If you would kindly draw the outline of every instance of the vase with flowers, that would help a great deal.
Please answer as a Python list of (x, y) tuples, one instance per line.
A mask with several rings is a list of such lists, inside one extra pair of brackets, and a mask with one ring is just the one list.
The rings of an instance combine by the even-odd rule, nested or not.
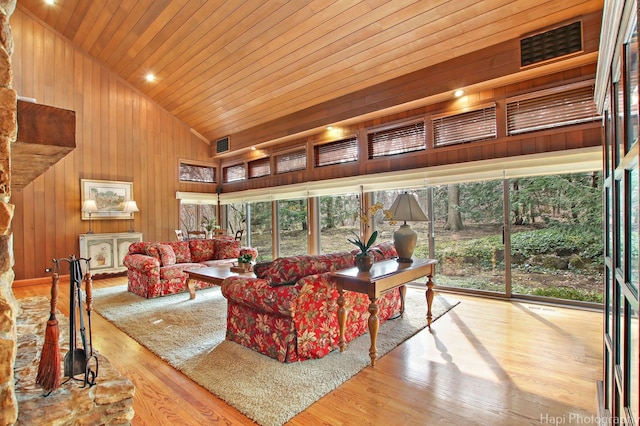
[[(355, 256), (355, 264), (361, 272), (366, 272), (370, 270), (373, 264), (374, 258), (370, 251), (371, 248), (376, 241), (379, 234), (377, 231), (372, 232), (368, 240), (362, 239), (359, 235), (352, 231), (351, 231), (355, 238), (353, 239), (348, 239), (349, 242), (357, 246), (361, 251)], [(365, 210), (359, 209), (354, 215), (354, 219), (359, 219), (361, 224), (364, 228), (368, 228), (376, 213), (381, 210), (383, 211), (385, 220), (390, 220), (393, 224), (393, 215), (390, 210), (385, 210), (381, 202), (377, 202)]]
[(201, 225), (205, 230), (207, 233), (207, 238), (211, 239), (212, 237), (213, 239), (213, 231), (219, 227), (216, 224), (216, 219), (213, 215), (210, 219), (206, 216), (203, 216), (201, 221)]

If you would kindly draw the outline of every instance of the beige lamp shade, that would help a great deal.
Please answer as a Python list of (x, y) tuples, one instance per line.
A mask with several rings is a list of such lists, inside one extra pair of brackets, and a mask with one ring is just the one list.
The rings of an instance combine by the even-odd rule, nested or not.
[(91, 199), (84, 201), (81, 210), (90, 214), (98, 211), (97, 205), (95, 200)]
[(138, 207), (136, 202), (132, 200), (125, 202), (124, 209), (123, 211), (127, 213), (131, 213), (138, 212), (140, 211)]
[(408, 226), (406, 221), (429, 221), (428, 217), (423, 211), (414, 195), (404, 192), (397, 197), (389, 210), (393, 215), (394, 220), (405, 222), (401, 225), (399, 230), (395, 231), (393, 235), (395, 248), (398, 254), (398, 262), (405, 263), (412, 263), (412, 256), (417, 243), (417, 233)]

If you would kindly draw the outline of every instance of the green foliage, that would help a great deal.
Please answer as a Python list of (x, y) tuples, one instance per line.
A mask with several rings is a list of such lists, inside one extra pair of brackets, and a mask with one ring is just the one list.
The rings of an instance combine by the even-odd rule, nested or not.
[(303, 230), (307, 229), (307, 200), (283, 200), (278, 202), (279, 206), (278, 214), (279, 212), (280, 229), (285, 231), (298, 230)]
[(543, 288), (536, 288), (532, 290), (524, 288), (518, 288), (517, 294), (530, 294), (538, 296), (548, 297), (561, 299), (587, 301), (588, 302), (603, 303), (603, 297), (602, 293), (592, 292), (572, 288), (560, 287), (547, 287)]
[(349, 242), (357, 246), (361, 251), (356, 257), (361, 257), (367, 253), (375, 242), (378, 236), (378, 231), (374, 231), (371, 235), (366, 244), (360, 239), (359, 235), (352, 231), (351, 232), (356, 237), (353, 239), (348, 239)]
[(250, 263), (253, 259), (253, 255), (250, 253), (245, 253), (238, 257), (237, 260), (240, 263)]
[[(518, 253), (527, 258), (541, 254), (555, 254), (562, 253), (566, 255), (574, 254), (584, 259), (588, 259), (593, 263), (602, 264), (603, 243), (601, 235), (598, 230), (587, 227), (576, 227), (565, 225), (557, 225), (545, 228), (512, 233), (511, 238), (512, 253)], [(474, 259), (484, 266), (490, 266), (495, 260), (495, 254), (504, 250), (501, 234), (476, 239), (461, 241), (439, 241), (435, 256), (440, 262), (447, 258), (464, 259)], [(428, 249), (425, 245), (417, 248), (415, 252), (417, 257), (428, 257)]]
[(602, 260), (603, 246), (601, 228), (595, 228), (588, 226), (576, 226), (556, 224), (556, 225), (541, 229), (514, 233), (511, 237), (512, 252), (520, 253), (527, 257), (537, 254), (564, 253), (573, 253), (583, 258), (598, 261)]

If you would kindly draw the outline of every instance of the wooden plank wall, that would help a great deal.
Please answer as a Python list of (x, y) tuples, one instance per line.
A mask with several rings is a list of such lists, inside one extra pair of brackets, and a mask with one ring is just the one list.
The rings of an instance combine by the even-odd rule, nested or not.
[[(179, 204), (175, 197), (175, 191), (215, 192), (215, 187), (206, 184), (178, 184), (178, 159), (208, 161), (209, 146), (193, 135), (186, 126), (96, 61), (76, 48), (67, 40), (34, 19), (18, 7), (10, 20), (16, 48), (12, 57), (15, 88), (18, 95), (37, 99), (39, 103), (75, 111), (77, 120), (77, 148), (22, 190), (13, 190), (11, 202), (16, 206), (13, 228), (16, 280), (46, 277), (45, 268), (51, 266), (51, 259), (66, 257), (71, 254), (79, 255), (78, 235), (87, 231), (89, 222), (81, 220), (81, 179), (113, 180), (133, 182), (133, 196), (141, 211), (135, 214), (134, 229), (142, 232), (146, 240), (158, 241), (175, 239), (173, 231), (178, 225)], [(129, 220), (93, 220), (93, 232), (126, 232), (129, 228)]]

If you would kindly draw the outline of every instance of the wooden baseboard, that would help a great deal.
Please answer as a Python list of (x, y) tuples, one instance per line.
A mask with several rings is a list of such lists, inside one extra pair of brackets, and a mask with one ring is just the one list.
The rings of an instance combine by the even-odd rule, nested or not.
[[(36, 278), (20, 280), (14, 280), (12, 287), (14, 288), (31, 286), (38, 285), (42, 285), (51, 284), (51, 277), (39, 277), (41, 278)], [(70, 278), (70, 275), (60, 275), (58, 280), (65, 282), (69, 282)]]

